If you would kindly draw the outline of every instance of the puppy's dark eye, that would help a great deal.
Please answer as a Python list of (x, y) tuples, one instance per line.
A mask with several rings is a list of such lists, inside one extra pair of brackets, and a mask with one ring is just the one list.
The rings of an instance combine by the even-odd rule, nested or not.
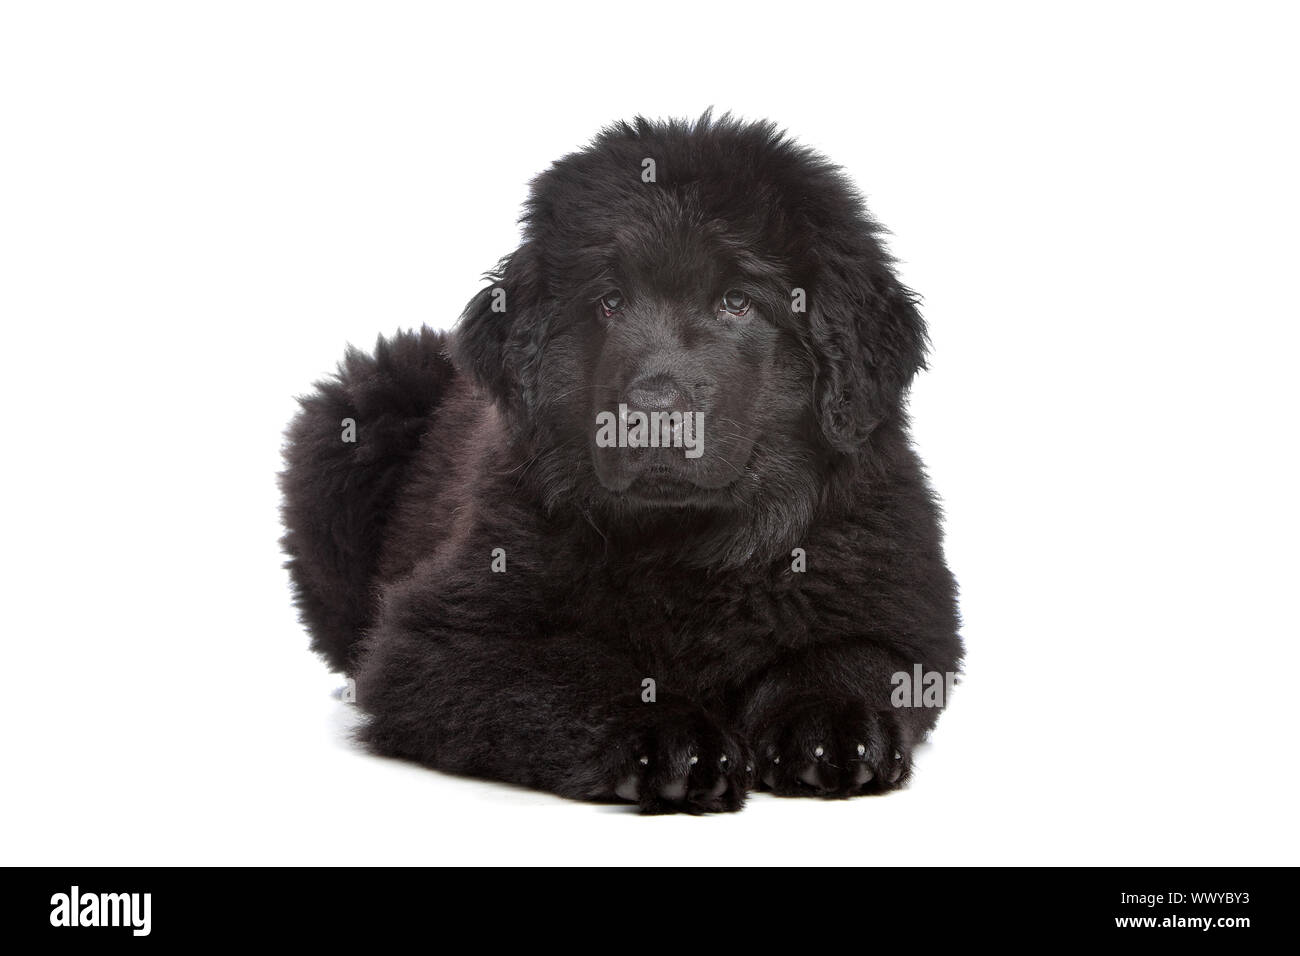
[(737, 289), (729, 289), (723, 294), (720, 310), (735, 316), (744, 316), (748, 311), (751, 305), (751, 299), (746, 293)]
[(624, 299), (622, 294), (617, 289), (603, 295), (599, 301), (600, 306), (606, 317), (609, 317), (622, 309), (624, 304)]

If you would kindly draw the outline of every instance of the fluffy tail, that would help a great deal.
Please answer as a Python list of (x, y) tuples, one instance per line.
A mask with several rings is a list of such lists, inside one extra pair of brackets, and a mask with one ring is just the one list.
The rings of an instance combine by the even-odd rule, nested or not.
[(280, 477), (283, 496), (282, 515), (286, 531), (282, 541), (301, 618), (312, 634), (312, 647), (338, 671), (349, 671), (355, 644), (371, 621), (374, 610), (373, 576), (377, 569), (386, 523), (407, 466), (416, 451), (434, 410), (456, 373), (446, 355), (446, 335), (423, 328), (418, 332), (400, 332), (390, 338), (380, 338), (372, 356), (350, 347), (334, 378), (317, 383), (315, 391), (299, 400), (302, 408), (288, 429), (284, 453), (286, 466)]

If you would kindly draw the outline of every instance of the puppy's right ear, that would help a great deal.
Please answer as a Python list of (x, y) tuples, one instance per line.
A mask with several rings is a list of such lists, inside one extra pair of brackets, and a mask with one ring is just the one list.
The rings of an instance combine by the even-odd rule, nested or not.
[(526, 417), (533, 406), (536, 392), (538, 367), (545, 342), (546, 327), (543, 290), (534, 245), (530, 240), (501, 261), (487, 277), (493, 282), (473, 297), (462, 314), (452, 336), (451, 353), (456, 364), (466, 372), (508, 412)]

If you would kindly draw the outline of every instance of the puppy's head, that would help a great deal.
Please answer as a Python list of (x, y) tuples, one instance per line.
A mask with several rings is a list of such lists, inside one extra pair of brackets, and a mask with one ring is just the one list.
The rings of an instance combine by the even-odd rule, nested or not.
[(607, 129), (589, 148), (562, 159), (534, 181), (524, 216), (525, 242), (499, 265), (492, 284), (470, 302), (455, 336), (458, 359), (508, 416), (515, 440), (526, 443), (549, 503), (645, 529), (659, 520), (686, 535), (695, 526), (715, 534), (722, 523), (743, 524), (750, 530), (713, 546), (705, 560), (714, 563), (745, 559), (764, 547), (783, 548), (805, 526), (831, 474), (870, 453), (872, 432), (898, 412), (903, 394), (924, 357), (924, 330), (911, 293), (898, 282), (860, 198), (835, 167), (765, 124), (706, 116), (694, 123), (636, 121)]

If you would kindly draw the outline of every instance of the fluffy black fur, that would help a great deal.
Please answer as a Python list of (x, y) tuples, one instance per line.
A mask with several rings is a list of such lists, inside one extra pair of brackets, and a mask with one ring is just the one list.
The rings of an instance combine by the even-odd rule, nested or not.
[[(737, 810), (756, 785), (787, 795), (845, 796), (894, 790), (909, 778), (912, 750), (933, 725), (939, 709), (891, 703), (893, 674), (956, 672), (961, 657), (954, 584), (943, 560), (936, 505), (906, 434), (904, 394), (924, 359), (925, 333), (913, 293), (901, 285), (859, 196), (836, 168), (766, 124), (704, 117), (694, 122), (618, 124), (535, 179), (524, 217), (524, 239), (469, 305), (452, 337), (425, 329), (380, 340), (373, 357), (350, 350), (335, 380), (319, 385), (289, 430), (283, 481), (288, 566), (314, 649), (356, 680), (365, 741), (376, 752), (586, 799), (635, 801), (645, 812)], [(598, 448), (595, 415), (624, 403), (634, 410), (687, 410), (704, 415), (704, 454), (691, 460), (679, 449)], [(356, 420), (356, 442), (342, 441), (344, 418)], [(644, 680), (655, 681), (655, 701), (645, 701)]]

